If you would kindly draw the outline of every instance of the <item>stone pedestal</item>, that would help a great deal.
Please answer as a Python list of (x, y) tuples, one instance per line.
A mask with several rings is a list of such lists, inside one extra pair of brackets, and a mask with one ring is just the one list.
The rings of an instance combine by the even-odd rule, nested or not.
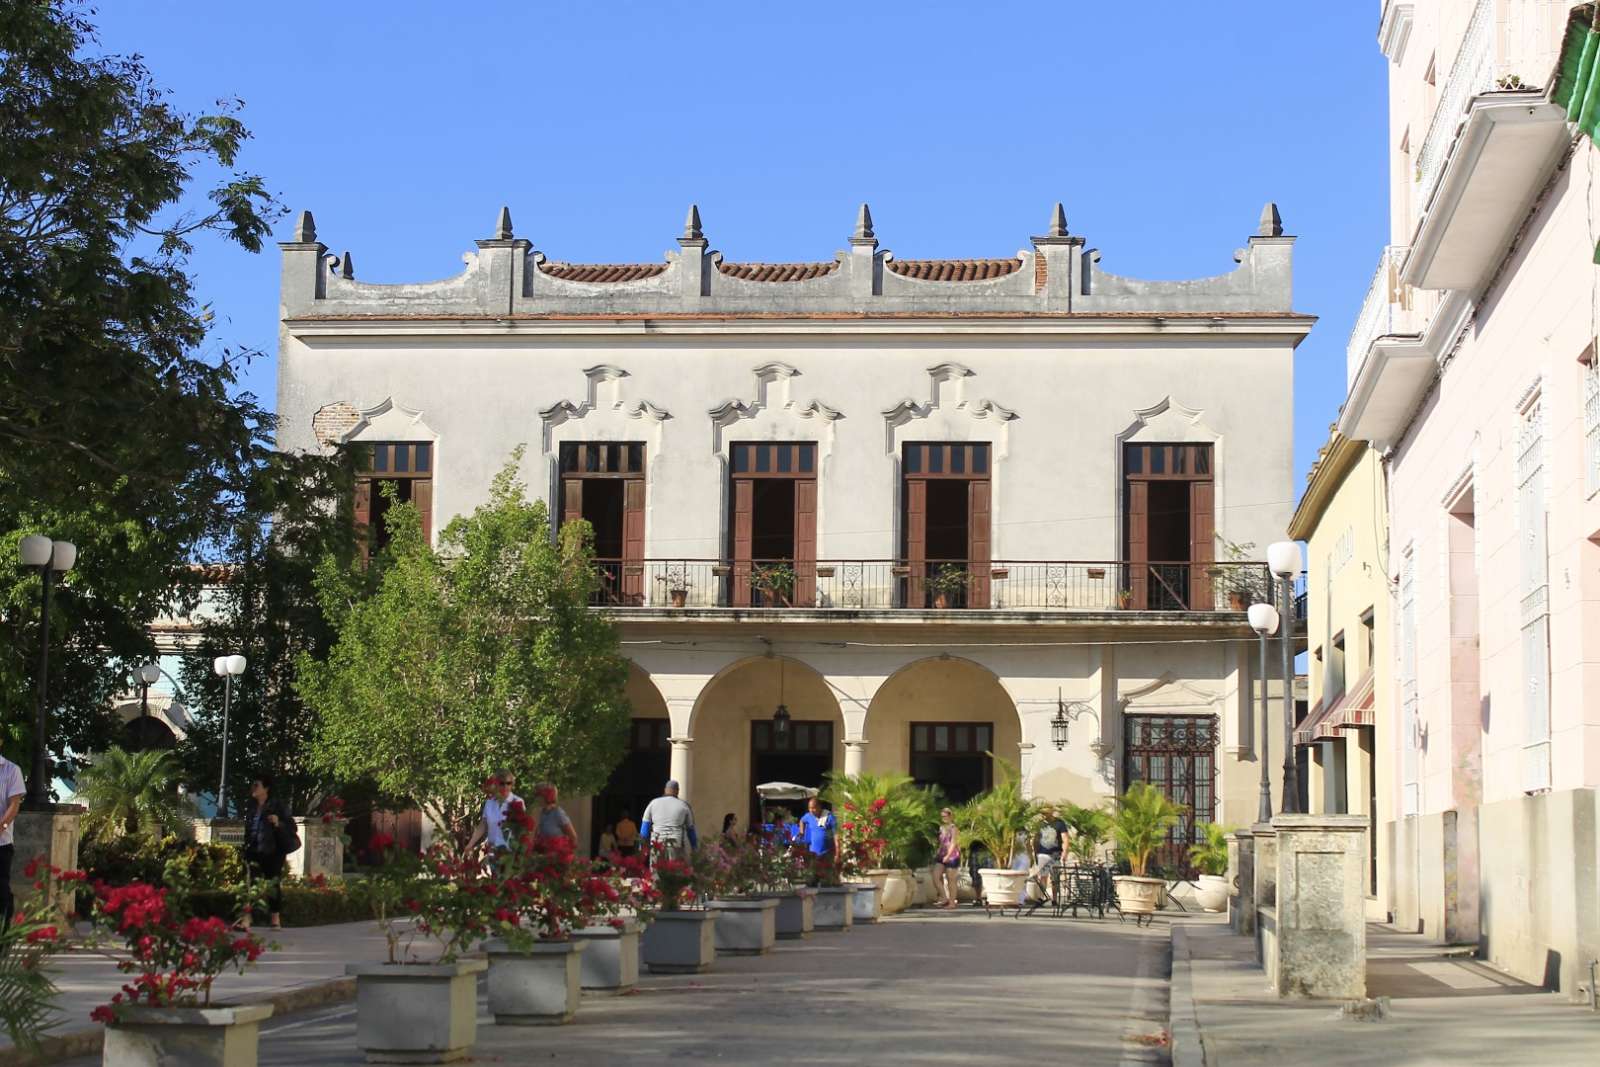
[[(85, 808), (75, 805), (49, 805), (37, 807), (24, 807), (19, 813), (13, 827), (14, 845), (10, 887), (19, 907), (33, 895), (33, 879), (26, 877), (24, 871), (33, 859), (41, 857), (50, 865), (62, 870), (73, 870), (78, 866), (81, 837), (81, 821)], [(52, 905), (63, 914), (71, 913), (74, 905), (75, 887), (57, 884), (50, 889)]]
[(323, 823), (320, 816), (297, 816), (297, 824), (303, 847), (287, 858), (287, 872), (302, 878), (311, 878), (320, 875), (330, 879), (342, 876), (344, 861), (344, 819)]
[(608, 924), (586, 927), (573, 932), (574, 937), (585, 942), (587, 947), (580, 960), (580, 987), (587, 992), (622, 994), (631, 991), (637, 983), (640, 966), (640, 941), (641, 927), (637, 919), (630, 917), (623, 920), (619, 928)]
[(245, 822), (241, 819), (214, 819), (194, 819), (194, 839), (197, 843), (224, 844), (242, 848), (245, 838)]
[(1255, 840), (1251, 830), (1240, 829), (1228, 836), (1229, 864), (1228, 913), (1230, 926), (1234, 933), (1244, 936), (1253, 936), (1255, 932), (1256, 911), (1255, 888)]
[(1367, 867), (1366, 835), (1367, 815), (1279, 815), (1272, 821), (1276, 832), (1276, 921), (1274, 959), (1268, 971), (1279, 996), (1350, 999), (1365, 998), (1365, 883)]

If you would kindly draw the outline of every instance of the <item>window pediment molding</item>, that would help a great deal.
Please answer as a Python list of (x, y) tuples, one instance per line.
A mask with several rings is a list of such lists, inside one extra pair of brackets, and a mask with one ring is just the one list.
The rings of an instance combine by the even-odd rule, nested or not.
[(821, 423), (822, 431), (818, 436), (819, 454), (831, 453), (835, 422), (844, 417), (841, 411), (814, 397), (803, 404), (794, 398), (792, 383), (802, 373), (790, 364), (774, 361), (753, 368), (755, 380), (754, 395), (750, 400), (731, 398), (708, 410), (712, 431), (712, 451), (724, 453), (728, 440), (728, 430), (744, 421), (767, 424), (764, 429), (777, 432), (786, 427), (806, 433), (803, 423)]
[(357, 409), (357, 422), (340, 437), (341, 443), (375, 442), (436, 442), (439, 436), (423, 419), (423, 411), (399, 405), (390, 396), (373, 407), (365, 409)]
[(582, 370), (587, 382), (582, 401), (562, 400), (541, 411), (543, 453), (551, 453), (557, 442), (556, 428), (570, 422), (584, 422), (592, 417), (600, 420), (592, 427), (586, 423), (585, 432), (600, 439), (636, 433), (638, 423), (650, 430), (652, 449), (660, 449), (660, 424), (672, 417), (669, 411), (643, 399), (630, 400), (624, 396), (626, 380), (632, 377), (624, 368), (608, 364), (600, 364)]
[[(971, 368), (957, 362), (946, 362), (928, 368), (929, 385), (927, 399), (922, 402), (908, 396), (882, 412), (885, 422), (887, 454), (897, 454), (904, 428), (916, 422), (928, 423), (925, 434), (942, 439), (988, 441), (995, 445), (997, 458), (1003, 458), (1008, 452), (1008, 424), (1018, 418), (1016, 411), (988, 398), (968, 398), (967, 381), (977, 375)], [(986, 431), (962, 422), (986, 424), (990, 428)]]

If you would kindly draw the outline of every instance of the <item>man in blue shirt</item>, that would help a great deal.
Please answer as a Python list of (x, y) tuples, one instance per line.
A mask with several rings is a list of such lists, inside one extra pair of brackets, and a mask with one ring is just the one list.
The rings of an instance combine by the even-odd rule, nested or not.
[(836, 845), (836, 819), (832, 812), (825, 811), (819, 799), (813, 796), (809, 801), (807, 814), (802, 817), (797, 837), (813, 855), (830, 855), (834, 853)]

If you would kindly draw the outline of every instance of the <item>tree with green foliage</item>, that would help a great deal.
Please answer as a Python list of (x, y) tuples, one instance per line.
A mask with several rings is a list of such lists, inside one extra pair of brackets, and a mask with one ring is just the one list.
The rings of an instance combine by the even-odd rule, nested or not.
[(124, 836), (156, 839), (188, 828), (194, 809), (177, 792), (179, 767), (171, 751), (153, 750), (130, 752), (114, 746), (94, 756), (93, 761), (79, 772), (77, 784), (78, 800), (89, 808), (83, 824), (84, 835), (90, 841), (104, 841)]
[(516, 474), (521, 450), (494, 480), (488, 501), (469, 516), (456, 517), (443, 531), (437, 552), (426, 543), (415, 507), (394, 502), (387, 513), (390, 544), (371, 562), (372, 575), (328, 563), (321, 576), (323, 603), (339, 634), (326, 658), (301, 654), (297, 676), (301, 696), (320, 719), (312, 760), (322, 773), (346, 777), (369, 776), (383, 792), (415, 804), (460, 840), (469, 833), (482, 805), (484, 781), (501, 766), (576, 793), (598, 791), (623, 755), (631, 712), (624, 691), (628, 670), (612, 623), (587, 608), (599, 578), (592, 561), (592, 534), (586, 523), (568, 523), (553, 543), (544, 503), (528, 501)]
[[(13, 560), (19, 536), (37, 531), (78, 544), (79, 562), (60, 587), (51, 619), (52, 749), (56, 757), (103, 747), (118, 736), (109, 698), (125, 687), (130, 668), (151, 654), (147, 625), (165, 609), (192, 606), (200, 578), (188, 565), (218, 529), (220, 506), (270, 448), (272, 418), (249, 394), (237, 395), (237, 367), (253, 353), (208, 345), (213, 313), (196, 300), (187, 264), (195, 241), (212, 238), (257, 252), (280, 210), (257, 176), (235, 170), (247, 133), (232, 102), (205, 116), (176, 109), (139, 58), (99, 54), (87, 8), (69, 0), (0, 0), (0, 557)], [(0, 746), (19, 756), (29, 748), (38, 634), (39, 577), (7, 567), (0, 576)], [(208, 188), (196, 188), (200, 174), (220, 175)]]
[(298, 657), (325, 658), (337, 635), (319, 597), (316, 575), (325, 560), (358, 582), (362, 572), (350, 570), (357, 553), (352, 511), (354, 455), (324, 456), (279, 454), (268, 456), (252, 470), (216, 546), (227, 565), (213, 570), (200, 625), (200, 641), (184, 660), (180, 676), (195, 718), (178, 750), (187, 786), (195, 793), (214, 794), (220, 780), (225, 682), (211, 669), (215, 657), (238, 653), (247, 657), (247, 672), (233, 680), (228, 722), (229, 812), (244, 812), (252, 773), (267, 772), (275, 776), (274, 793), (298, 811), (309, 811), (318, 798), (334, 790), (340, 780), (315, 769), (309, 757), (318, 719), (294, 685)]

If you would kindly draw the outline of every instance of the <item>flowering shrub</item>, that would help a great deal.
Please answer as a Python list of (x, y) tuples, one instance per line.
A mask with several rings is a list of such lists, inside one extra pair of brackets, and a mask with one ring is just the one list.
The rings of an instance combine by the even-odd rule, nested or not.
[[(158, 886), (141, 882), (118, 886), (96, 883), (92, 918), (100, 938), (123, 941), (127, 955), (116, 957), (118, 969), (132, 977), (109, 1002), (94, 1009), (90, 1017), (97, 1022), (115, 1022), (119, 1008), (133, 1003), (154, 1006), (209, 1006), (213, 981), (229, 968), (241, 972), (258, 959), (267, 946), (249, 933), (235, 933), (224, 918), (195, 916), (188, 911), (185, 878), (172, 886)], [(35, 880), (35, 889), (42, 892), (49, 878), (62, 882), (83, 882), (86, 872), (57, 869), (36, 858), (23, 870), (26, 877)], [(53, 926), (35, 929), (35, 944), (54, 942), (60, 935)]]
[[(67, 932), (50, 903), (41, 880), (13, 917), (10, 927), (0, 934), (0, 1028), (17, 1048), (29, 1053), (38, 1048), (39, 1038), (55, 1024), (51, 1017), (57, 988), (43, 967), (48, 957), (67, 948)], [(37, 876), (39, 869), (35, 863), (29, 867)]]
[(685, 906), (703, 903), (699, 876), (693, 864), (680, 859), (668, 858), (657, 852), (652, 863), (651, 872), (655, 889), (658, 895), (661, 911), (675, 911), (684, 910)]
[(397, 846), (393, 837), (379, 832), (369, 842), (368, 855), (374, 862), (365, 870), (365, 876), (351, 885), (352, 896), (363, 903), (385, 938), (389, 964), (398, 962), (399, 946), (410, 918), (422, 909), (413, 907), (423, 869), (421, 857)]
[(345, 819), (345, 801), (336, 795), (325, 798), (319, 808), (320, 821), (325, 825), (330, 825), (336, 821)]
[(938, 831), (937, 801), (929, 790), (918, 788), (908, 775), (864, 773), (856, 775), (831, 775), (823, 797), (834, 804), (839, 820), (839, 852), (847, 874), (856, 874), (869, 869), (906, 866), (931, 859), (931, 841)]

